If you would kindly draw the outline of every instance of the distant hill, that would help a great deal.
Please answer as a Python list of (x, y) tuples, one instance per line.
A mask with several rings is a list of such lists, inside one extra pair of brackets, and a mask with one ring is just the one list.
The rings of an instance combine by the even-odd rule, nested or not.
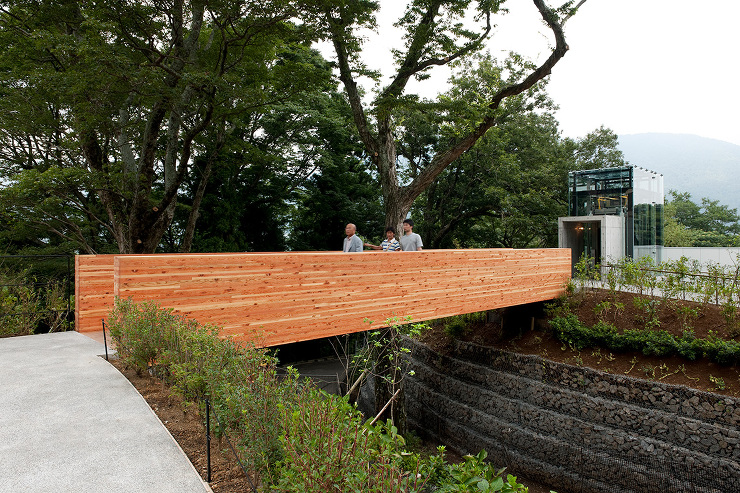
[(689, 192), (694, 202), (699, 203), (703, 197), (718, 201), (722, 204), (740, 210), (740, 145), (693, 135), (680, 134), (646, 133), (643, 134), (619, 135), (619, 147), (629, 163), (664, 175), (664, 184), (666, 195), (671, 188), (681, 192)]

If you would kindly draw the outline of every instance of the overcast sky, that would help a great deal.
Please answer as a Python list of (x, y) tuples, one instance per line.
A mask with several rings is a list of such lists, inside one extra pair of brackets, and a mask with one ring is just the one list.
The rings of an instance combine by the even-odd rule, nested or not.
[[(602, 124), (620, 134), (655, 132), (692, 134), (740, 144), (740, 27), (740, 0), (587, 0), (578, 13), (568, 21), (565, 31), (570, 50), (552, 71), (548, 92), (560, 106), (557, 116), (565, 137), (582, 137)], [(497, 19), (499, 27), (487, 45), (494, 56), (502, 57), (512, 49), (540, 63), (546, 58), (552, 37), (543, 25), (532, 0), (510, 0), (505, 4), (512, 13)], [(374, 68), (388, 67), (391, 57), (388, 49), (399, 42), (392, 23), (403, 10), (404, 0), (380, 0), (380, 35), (370, 37), (367, 46), (367, 63)], [(423, 90), (427, 96), (445, 89), (446, 74), (438, 74)]]

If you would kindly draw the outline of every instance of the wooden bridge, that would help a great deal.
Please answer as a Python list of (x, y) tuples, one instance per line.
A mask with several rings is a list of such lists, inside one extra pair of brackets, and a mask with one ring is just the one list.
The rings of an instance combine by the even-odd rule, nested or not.
[(153, 300), (190, 318), (222, 327), (221, 335), (241, 340), (254, 340), (259, 346), (271, 346), (356, 332), (384, 326), (387, 317), (410, 317), (414, 322), (552, 299), (562, 293), (571, 269), (569, 249), (467, 249), (393, 253), (290, 252), (272, 253), (114, 255), (80, 255), (75, 258), (75, 327), (80, 332), (101, 331), (101, 322), (113, 306), (115, 297), (131, 298), (135, 301)]

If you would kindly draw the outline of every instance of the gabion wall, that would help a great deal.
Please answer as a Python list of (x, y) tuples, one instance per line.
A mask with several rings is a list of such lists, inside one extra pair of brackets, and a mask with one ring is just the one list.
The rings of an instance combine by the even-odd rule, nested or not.
[(562, 492), (651, 492), (669, 493), (702, 492), (723, 493), (740, 491), (740, 400), (678, 386), (659, 383), (548, 361), (537, 356), (521, 355), (457, 341), (453, 356), (441, 355), (411, 340), (412, 354), (410, 365), (415, 374), (406, 380), (406, 402), (409, 425), (420, 434), (439, 441), (462, 455), (486, 449), (490, 461), (550, 485)]

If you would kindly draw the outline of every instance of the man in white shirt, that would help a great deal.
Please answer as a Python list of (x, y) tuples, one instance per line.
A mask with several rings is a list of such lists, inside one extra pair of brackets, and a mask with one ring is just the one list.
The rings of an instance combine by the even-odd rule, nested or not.
[(400, 237), (400, 241), (403, 251), (421, 251), (423, 246), (421, 236), (413, 232), (413, 227), (414, 223), (411, 219), (407, 219), (403, 221), (404, 236)]
[(344, 239), (343, 250), (345, 252), (363, 252), (363, 243), (361, 239), (356, 235), (356, 227), (353, 223), (346, 224), (345, 230), (346, 238)]

